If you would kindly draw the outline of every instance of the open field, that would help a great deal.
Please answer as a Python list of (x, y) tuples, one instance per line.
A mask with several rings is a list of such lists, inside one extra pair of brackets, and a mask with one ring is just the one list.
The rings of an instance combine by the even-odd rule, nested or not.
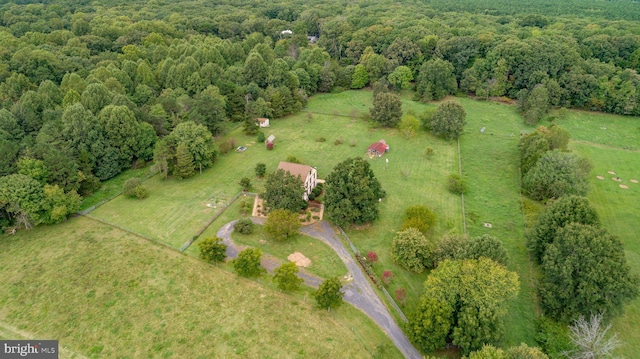
[[(534, 346), (534, 320), (536, 316), (535, 293), (532, 270), (524, 240), (524, 220), (522, 215), (519, 191), (519, 158), (517, 146), (520, 132), (524, 130), (530, 130), (518, 114), (515, 107), (491, 102), (483, 102), (462, 98), (457, 100), (464, 106), (467, 113), (467, 123), (465, 134), (460, 138), (463, 174), (468, 180), (469, 189), (465, 197), (466, 226), (469, 235), (474, 236), (489, 234), (500, 239), (508, 250), (510, 258), (509, 269), (517, 272), (520, 280), (520, 290), (517, 300), (510, 302), (508, 314), (505, 319), (504, 345), (519, 345), (522, 341)], [(486, 127), (484, 134), (479, 133), (482, 127)], [(485, 223), (491, 224), (492, 228), (485, 227)]]
[[(627, 259), (635, 274), (640, 276), (640, 234), (637, 227), (640, 222), (640, 184), (629, 182), (630, 179), (640, 180), (640, 152), (636, 152), (619, 149), (605, 148), (572, 141), (571, 149), (577, 153), (590, 159), (593, 167), (590, 192), (588, 197), (598, 212), (605, 227), (623, 242)], [(618, 351), (619, 356), (629, 358), (636, 357), (640, 350), (640, 299), (637, 299), (625, 308), (625, 314), (616, 318), (612, 329), (625, 344)], [(613, 171), (620, 177), (621, 182), (613, 181), (607, 171)], [(628, 185), (628, 189), (620, 188), (620, 184)], [(598, 175), (606, 178), (603, 180), (596, 179)]]
[(163, 247), (85, 218), (75, 218), (66, 223), (48, 227), (44, 226), (3, 239), (0, 246), (0, 321), (39, 337), (59, 339), (61, 345), (90, 357), (161, 357), (192, 358), (231, 357), (246, 358), (349, 357), (370, 358), (380, 344), (385, 347), (384, 357), (402, 357), (390, 341), (370, 319), (347, 304), (332, 312), (315, 309), (307, 291), (291, 295), (285, 295), (264, 285), (269, 279), (248, 280)]
[[(347, 116), (358, 116), (369, 109), (371, 101), (371, 91), (348, 91), (341, 93), (314, 96), (305, 111), (289, 118), (271, 120), (271, 127), (263, 130), (267, 136), (273, 134), (276, 138), (274, 151), (267, 151), (263, 144), (255, 144), (255, 136), (245, 136), (239, 128), (219, 140), (235, 138), (238, 144), (249, 148), (243, 153), (232, 152), (220, 157), (211, 169), (186, 180), (164, 180), (158, 175), (145, 183), (150, 197), (141, 201), (121, 196), (92, 212), (93, 216), (163, 241), (177, 248), (193, 236), (217, 210), (206, 206), (213, 198), (229, 199), (241, 189), (237, 182), (243, 177), (251, 177), (255, 192), (261, 192), (264, 180), (255, 179), (254, 169), (256, 164), (262, 162), (266, 164), (268, 173), (274, 170), (279, 162), (291, 155), (298, 157), (302, 162), (318, 168), (319, 177), (324, 178), (336, 164), (349, 157), (363, 156), (371, 143), (385, 138), (392, 149), (386, 157), (369, 160), (374, 172), (388, 194), (381, 204), (381, 220), (368, 229), (348, 232), (361, 251), (376, 251), (381, 259), (376, 268), (380, 275), (387, 268), (397, 275), (391, 290), (401, 286), (407, 289), (408, 303), (414, 303), (420, 294), (425, 275), (412, 275), (399, 268), (390, 259), (390, 242), (401, 223), (404, 209), (411, 204), (426, 204), (438, 214), (438, 222), (433, 231), (434, 239), (451, 229), (461, 231), (461, 206), (459, 197), (448, 193), (444, 188), (447, 174), (457, 171), (457, 157), (455, 143), (441, 140), (421, 131), (414, 137), (407, 140), (396, 129), (377, 129), (360, 119)], [(231, 220), (239, 218), (237, 214), (229, 215), (225, 212), (202, 236), (213, 236), (218, 228)], [(429, 106), (405, 100), (405, 110), (410, 107), (419, 113)], [(425, 147), (432, 147), (435, 153), (430, 161), (424, 155)], [(197, 254), (196, 246), (186, 250), (190, 254)], [(343, 144), (334, 144), (341, 139)], [(390, 159), (387, 167), (385, 159)]]

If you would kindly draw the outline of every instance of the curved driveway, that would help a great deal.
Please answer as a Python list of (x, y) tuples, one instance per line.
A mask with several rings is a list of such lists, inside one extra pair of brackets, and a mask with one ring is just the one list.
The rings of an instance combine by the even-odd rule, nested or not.
[[(306, 226), (301, 229), (302, 233), (327, 243), (344, 262), (353, 279), (350, 283), (343, 286), (344, 300), (365, 313), (377, 323), (386, 333), (406, 358), (419, 359), (423, 357), (409, 341), (391, 315), (376, 293), (360, 267), (344, 246), (329, 223), (325, 221), (321, 221), (312, 225)], [(234, 221), (225, 225), (218, 231), (217, 235), (227, 246), (227, 257), (237, 258), (238, 249), (242, 249), (229, 238), (235, 224)], [(305, 284), (317, 287), (322, 279), (301, 271), (299, 276), (305, 280)], [(254, 223), (263, 224), (265, 219), (259, 218), (252, 218)], [(265, 264), (272, 266), (267, 259)]]

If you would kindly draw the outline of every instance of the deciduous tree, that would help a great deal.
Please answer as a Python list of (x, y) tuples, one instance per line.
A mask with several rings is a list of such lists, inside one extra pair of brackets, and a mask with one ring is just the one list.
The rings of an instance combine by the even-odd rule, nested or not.
[(338, 277), (334, 277), (324, 280), (320, 285), (317, 291), (313, 294), (319, 308), (330, 310), (332, 308), (339, 306), (342, 302), (343, 293), (341, 291), (342, 285)]
[(326, 213), (333, 223), (340, 226), (351, 224), (361, 224), (376, 220), (379, 214), (378, 207), (379, 200), (384, 197), (385, 193), (367, 161), (359, 158), (350, 158), (336, 165), (326, 179), (324, 199)]
[(623, 305), (638, 297), (638, 277), (631, 274), (630, 268), (626, 260), (622, 243), (605, 229), (577, 223), (570, 223), (558, 230), (552, 243), (547, 246), (541, 263), (542, 275), (539, 289), (542, 309), (550, 316), (565, 323), (589, 313), (619, 313)]
[(434, 134), (448, 138), (457, 139), (462, 135), (466, 124), (466, 112), (462, 106), (458, 103), (453, 101), (445, 101), (438, 106), (431, 123), (431, 129)]
[(303, 182), (301, 178), (281, 169), (279, 169), (268, 176), (265, 185), (265, 192), (262, 196), (267, 205), (270, 209), (286, 209), (292, 212), (296, 213), (302, 209), (306, 204), (303, 196), (304, 192)]
[(397, 94), (386, 92), (379, 92), (374, 97), (373, 102), (373, 106), (370, 110), (370, 114), (372, 119), (381, 125), (387, 127), (394, 127), (398, 125), (402, 116), (402, 104), (400, 98)]
[(425, 290), (417, 310), (409, 321), (409, 335), (415, 343), (425, 350), (433, 350), (443, 346), (448, 338), (466, 354), (474, 350), (480, 349), (484, 344), (496, 342), (502, 334), (502, 317), (506, 312), (505, 302), (516, 296), (519, 288), (518, 275), (486, 257), (475, 260), (445, 261), (429, 275), (424, 285)]
[(222, 239), (209, 237), (202, 240), (198, 245), (200, 252), (200, 258), (208, 262), (212, 263), (216, 263), (223, 262), (226, 258), (226, 250), (227, 246), (222, 243)]
[(420, 231), (415, 228), (411, 227), (397, 233), (393, 240), (391, 253), (394, 261), (406, 269), (418, 273), (422, 272), (427, 268), (433, 267), (432, 256), (433, 249), (431, 244)]
[(264, 230), (268, 237), (277, 241), (284, 241), (293, 237), (296, 236), (300, 227), (300, 222), (297, 213), (295, 213), (285, 209), (275, 209), (270, 211), (264, 226)]
[(279, 289), (286, 291), (294, 291), (299, 289), (300, 285), (303, 281), (303, 279), (298, 277), (299, 270), (296, 264), (297, 263), (290, 262), (284, 263), (274, 270), (274, 279), (276, 282)]
[(262, 254), (260, 248), (247, 248), (239, 253), (237, 258), (233, 260), (234, 269), (238, 275), (248, 277), (252, 277), (259, 276), (265, 269), (261, 267), (260, 262)]
[(591, 205), (587, 198), (578, 196), (565, 196), (555, 201), (540, 214), (536, 222), (526, 234), (528, 248), (531, 251), (536, 262), (541, 263), (543, 257), (547, 247), (555, 238), (558, 231), (565, 226), (571, 223), (577, 223), (599, 227), (600, 223), (599, 215)]
[(566, 195), (576, 195), (583, 196), (587, 193), (589, 185), (588, 178), (591, 168), (589, 161), (572, 153), (562, 152), (558, 150), (547, 151), (524, 176), (522, 180), (522, 187), (525, 193), (532, 199), (541, 201), (553, 198), (559, 198)]

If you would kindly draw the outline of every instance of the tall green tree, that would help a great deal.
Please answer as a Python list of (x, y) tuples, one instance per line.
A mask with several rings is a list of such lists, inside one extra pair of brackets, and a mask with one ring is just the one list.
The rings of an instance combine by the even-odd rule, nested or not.
[(447, 138), (458, 139), (463, 134), (466, 123), (466, 112), (462, 106), (458, 103), (453, 101), (445, 101), (438, 106), (431, 123), (431, 129), (434, 134)]
[(299, 270), (296, 264), (297, 263), (290, 262), (284, 263), (274, 270), (274, 279), (277, 284), (278, 288), (285, 291), (294, 291), (299, 289), (300, 285), (303, 281), (303, 279), (298, 277)]
[(222, 244), (222, 239), (209, 237), (202, 240), (198, 245), (200, 252), (200, 258), (208, 262), (213, 263), (218, 263), (223, 262), (226, 258), (226, 251), (227, 247), (223, 242)]
[(271, 239), (278, 241), (284, 241), (293, 237), (296, 236), (300, 227), (300, 222), (297, 213), (284, 209), (275, 209), (270, 212), (265, 223), (264, 228), (265, 234)]
[(454, 94), (457, 89), (457, 84), (453, 66), (450, 62), (437, 58), (424, 62), (420, 68), (419, 73), (416, 79), (416, 96), (418, 100), (427, 102), (434, 100), (439, 100), (450, 94)]
[(577, 223), (599, 227), (600, 223), (599, 215), (586, 197), (573, 196), (564, 196), (555, 201), (540, 214), (536, 222), (526, 234), (527, 245), (537, 263), (541, 263), (547, 246), (552, 243), (555, 238), (558, 231), (565, 226), (571, 223)]
[(433, 267), (432, 256), (433, 248), (432, 244), (428, 241), (422, 233), (415, 228), (410, 227), (397, 233), (392, 242), (392, 247), (391, 254), (394, 261), (407, 270), (417, 273), (422, 273), (425, 269)]
[(614, 236), (608, 233), (607, 229), (576, 223), (570, 223), (558, 230), (554, 239), (546, 248), (541, 266), (542, 274), (539, 290), (542, 307), (546, 314), (556, 319), (567, 323), (579, 317), (593, 313), (603, 313), (616, 314), (621, 312), (623, 305), (638, 297), (639, 278), (632, 274), (626, 259), (622, 243)]
[(373, 106), (370, 110), (370, 114), (373, 120), (386, 127), (396, 127), (400, 121), (402, 114), (402, 103), (400, 98), (397, 94), (386, 92), (380, 92), (374, 95)]
[(176, 147), (176, 162), (173, 174), (178, 178), (187, 178), (191, 176), (195, 173), (194, 168), (194, 163), (193, 158), (187, 147), (181, 143)]
[(425, 290), (417, 310), (411, 317), (409, 324), (409, 337), (424, 350), (433, 350), (443, 346), (449, 337), (455, 345), (459, 346), (464, 354), (480, 349), (483, 345), (496, 342), (501, 336), (503, 329), (502, 317), (506, 312), (506, 301), (515, 297), (519, 289), (518, 275), (486, 257), (475, 260), (445, 261), (429, 275), (424, 285)]
[(260, 264), (262, 253), (259, 248), (247, 248), (239, 253), (237, 258), (233, 260), (234, 269), (238, 275), (248, 277), (252, 277), (259, 276), (264, 270)]
[(268, 176), (265, 185), (265, 192), (262, 196), (270, 209), (286, 209), (291, 212), (296, 213), (306, 206), (306, 202), (304, 199), (304, 188), (302, 180), (297, 176), (292, 175), (290, 172), (279, 169)]
[(340, 226), (351, 224), (362, 224), (376, 220), (379, 214), (378, 206), (380, 199), (385, 196), (385, 192), (376, 178), (368, 162), (358, 157), (348, 159), (336, 165), (326, 179), (324, 200), (326, 213), (333, 223)]
[(342, 285), (338, 277), (334, 277), (325, 280), (321, 283), (318, 289), (313, 295), (316, 300), (318, 307), (324, 309), (330, 310), (332, 308), (338, 307), (342, 302), (343, 293), (341, 291)]
[(586, 195), (589, 187), (588, 176), (591, 170), (591, 165), (587, 159), (579, 157), (572, 153), (562, 152), (558, 150), (547, 151), (523, 177), (522, 182), (522, 187), (527, 196), (535, 200), (541, 201), (553, 198), (559, 198), (566, 195), (577, 195), (582, 196)]

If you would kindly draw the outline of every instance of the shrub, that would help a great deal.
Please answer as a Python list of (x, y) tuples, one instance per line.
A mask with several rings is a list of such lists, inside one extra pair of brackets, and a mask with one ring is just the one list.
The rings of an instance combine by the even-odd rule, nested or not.
[(432, 250), (431, 245), (421, 232), (414, 228), (409, 228), (397, 233), (392, 242), (392, 259), (404, 268), (417, 273), (421, 273), (427, 268), (432, 268)]
[(266, 164), (262, 163), (257, 163), (255, 169), (255, 173), (257, 177), (262, 177), (265, 175), (266, 171)]
[(355, 140), (350, 140), (351, 141), (349, 143), (350, 147), (355, 147), (357, 145), (357, 141)]
[(342, 145), (344, 143), (344, 139), (341, 137), (340, 137), (334, 141), (334, 144), (337, 145)]
[(383, 284), (377, 276), (371, 264), (367, 259), (367, 258), (359, 254), (356, 254), (356, 258), (361, 266), (374, 284), (375, 285), (379, 288), (382, 288)]
[(248, 277), (257, 276), (263, 272), (263, 268), (261, 268), (260, 263), (262, 253), (260, 249), (256, 248), (247, 248), (239, 253), (237, 258), (233, 260), (234, 269), (239, 275)]
[(406, 291), (403, 287), (396, 290), (395, 293), (396, 300), (398, 301), (400, 305), (404, 307), (404, 306), (406, 302)]
[(377, 263), (379, 259), (377, 253), (371, 251), (367, 253), (367, 260), (372, 264), (373, 264)]
[(302, 164), (302, 161), (298, 158), (296, 156), (290, 155), (288, 157), (287, 155), (286, 162), (287, 162), (299, 164)]
[(409, 228), (415, 228), (424, 234), (435, 224), (436, 216), (430, 209), (425, 206), (421, 205), (415, 205), (407, 208), (405, 212), (405, 218), (401, 229), (403, 230)]
[(467, 190), (467, 182), (465, 178), (460, 176), (459, 174), (453, 173), (455, 174), (450, 174), (447, 181), (447, 189), (451, 192), (459, 195), (464, 194)]
[(271, 211), (264, 226), (264, 230), (268, 237), (277, 241), (283, 241), (293, 237), (297, 234), (300, 227), (300, 222), (297, 214), (285, 209), (276, 209)]
[(389, 286), (393, 280), (395, 276), (391, 271), (387, 270), (383, 271), (382, 280), (385, 286)]
[(569, 336), (569, 330), (567, 326), (554, 321), (547, 317), (542, 316), (535, 320), (535, 325), (536, 329), (535, 340), (542, 350), (550, 356), (550, 358), (561, 358), (565, 356), (563, 354), (572, 348), (571, 342)]
[(219, 149), (222, 154), (225, 154), (229, 152), (235, 148), (237, 143), (236, 144), (236, 140), (233, 138), (229, 138), (228, 140), (224, 141), (219, 145)]
[(239, 220), (235, 224), (234, 228), (234, 232), (240, 233), (245, 235), (252, 234), (254, 229), (254, 225), (250, 218), (243, 218)]
[(317, 139), (316, 137), (316, 142), (326, 142), (326, 138), (324, 137), (318, 137)]
[(200, 251), (200, 258), (208, 262), (213, 263), (223, 262), (226, 257), (226, 250), (227, 246), (222, 243), (222, 238), (206, 238), (198, 244)]
[(243, 199), (240, 203), (240, 214), (243, 215), (248, 215), (252, 210), (252, 205), (251, 201), (247, 199)]
[(274, 146), (273, 142), (268, 142), (266, 145), (267, 150), (273, 150)]
[(427, 159), (431, 159), (433, 157), (434, 153), (434, 151), (432, 147), (427, 147), (425, 150), (425, 157), (426, 155)]
[(248, 191), (251, 187), (251, 182), (249, 178), (245, 177), (243, 177), (239, 182), (239, 184), (242, 188), (243, 191)]
[(139, 199), (143, 199), (147, 197), (148, 195), (147, 188), (142, 185), (137, 185), (134, 190), (135, 196), (136, 197)]
[(123, 192), (126, 196), (131, 197), (135, 197), (136, 195), (136, 189), (137, 187), (142, 185), (142, 180), (139, 178), (134, 177), (129, 179), (124, 183), (123, 188)]
[(264, 142), (266, 138), (265, 139), (265, 134), (261, 131), (260, 130), (257, 134), (256, 140), (258, 143), (262, 143)]

